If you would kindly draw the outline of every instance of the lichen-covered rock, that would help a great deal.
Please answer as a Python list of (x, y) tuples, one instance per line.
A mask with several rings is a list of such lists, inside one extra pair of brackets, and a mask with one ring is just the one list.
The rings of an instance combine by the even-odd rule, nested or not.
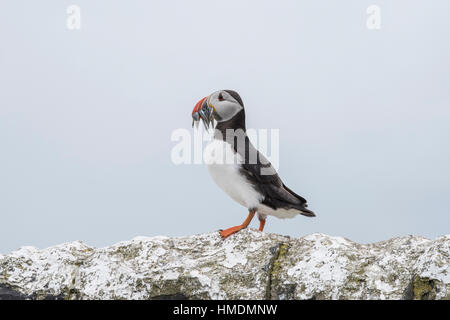
[(8, 255), (0, 255), (0, 299), (450, 299), (450, 235), (433, 240), (410, 236), (362, 246), (343, 238), (316, 234), (297, 239), (250, 230), (244, 230), (223, 241), (217, 233), (174, 238), (162, 237), (140, 237), (104, 248), (95, 249), (77, 241), (41, 250), (33, 247), (24, 247)]
[(279, 272), (275, 276), (278, 284), (272, 288), (272, 297), (283, 299), (450, 299), (450, 236), (445, 236), (432, 241), (421, 237), (407, 236), (373, 244), (361, 245), (343, 238), (326, 236), (319, 234), (313, 234), (303, 238), (291, 240), (288, 244), (288, 249), (285, 255), (278, 260), (280, 267)]

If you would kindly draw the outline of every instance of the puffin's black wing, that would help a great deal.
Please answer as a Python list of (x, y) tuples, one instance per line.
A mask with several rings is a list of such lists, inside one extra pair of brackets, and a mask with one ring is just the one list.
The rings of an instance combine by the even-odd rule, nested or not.
[[(241, 167), (241, 173), (245, 175), (247, 179), (251, 182), (258, 191), (264, 195), (264, 200), (261, 202), (275, 210), (280, 208), (287, 209), (298, 209), (302, 215), (313, 217), (315, 214), (311, 210), (307, 209), (307, 201), (303, 198), (284, 185), (276, 171), (268, 160), (257, 150), (256, 150), (246, 136), (246, 147), (244, 152), (236, 151), (239, 153), (245, 158), (245, 162)], [(251, 161), (251, 153), (256, 154), (256, 161)]]

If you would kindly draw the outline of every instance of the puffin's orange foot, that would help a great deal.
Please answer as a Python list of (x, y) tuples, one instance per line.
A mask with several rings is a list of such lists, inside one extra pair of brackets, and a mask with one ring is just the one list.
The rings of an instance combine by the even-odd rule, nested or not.
[(220, 236), (224, 239), (237, 232), (244, 228), (241, 224), (240, 226), (235, 226), (224, 230), (220, 230)]
[(247, 228), (254, 216), (256, 211), (254, 210), (249, 210), (249, 214), (245, 221), (244, 221), (241, 225), (232, 227), (224, 230), (221, 230), (220, 233), (221, 237), (224, 239), (237, 232), (241, 230), (242, 229)]

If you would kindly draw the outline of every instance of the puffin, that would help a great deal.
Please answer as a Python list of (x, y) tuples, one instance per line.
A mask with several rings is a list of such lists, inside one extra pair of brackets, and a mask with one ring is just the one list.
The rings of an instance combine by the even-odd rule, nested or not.
[(213, 129), (212, 141), (205, 147), (204, 159), (210, 175), (216, 184), (230, 197), (248, 210), (248, 215), (242, 224), (229, 228), (220, 231), (220, 236), (224, 239), (248, 226), (256, 214), (260, 222), (259, 231), (263, 231), (267, 216), (274, 216), (282, 219), (295, 217), (301, 215), (308, 217), (315, 217), (315, 213), (308, 208), (307, 200), (290, 189), (285, 185), (272, 165), (263, 154), (256, 149), (249, 139), (246, 132), (245, 113), (243, 101), (238, 93), (232, 90), (219, 90), (203, 98), (197, 102), (192, 112), (193, 125), (197, 127), (202, 120), (206, 130)]

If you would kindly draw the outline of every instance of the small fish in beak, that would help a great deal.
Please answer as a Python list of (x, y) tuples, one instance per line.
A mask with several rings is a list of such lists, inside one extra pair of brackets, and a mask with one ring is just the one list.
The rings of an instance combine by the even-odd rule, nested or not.
[(206, 105), (208, 104), (204, 102), (201, 109), (198, 112), (199, 115), (202, 120), (204, 125), (206, 129), (209, 129), (209, 127), (211, 120), (212, 114), (211, 109)]
[(193, 117), (192, 123), (192, 127), (194, 127), (194, 123), (197, 129), (199, 124), (200, 118), (200, 116), (198, 112), (194, 112), (193, 114), (192, 112), (192, 119)]

